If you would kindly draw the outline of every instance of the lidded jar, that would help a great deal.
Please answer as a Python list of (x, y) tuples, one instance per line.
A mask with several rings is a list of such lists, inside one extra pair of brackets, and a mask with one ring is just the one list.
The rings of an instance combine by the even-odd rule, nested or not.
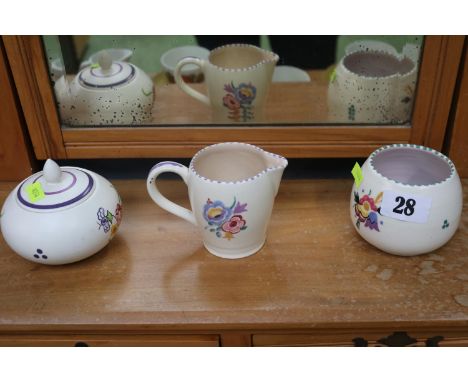
[(19, 184), (7, 197), (1, 211), (0, 225), (2, 234), (8, 245), (18, 254), (28, 260), (40, 263), (54, 265), (76, 262), (94, 254), (104, 247), (116, 233), (122, 218), (122, 202), (116, 190), (110, 182), (101, 176), (91, 171), (76, 167), (60, 167), (50, 159), (45, 162), (43, 171), (34, 174)]

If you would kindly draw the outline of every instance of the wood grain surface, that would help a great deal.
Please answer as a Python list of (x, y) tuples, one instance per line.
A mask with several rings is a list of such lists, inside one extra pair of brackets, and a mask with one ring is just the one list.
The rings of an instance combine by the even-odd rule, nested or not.
[[(272, 83), (265, 103), (264, 118), (256, 121), (256, 123), (283, 124), (290, 124), (295, 123), (308, 124), (319, 123), (317, 124), (333, 123), (333, 120), (329, 121), (327, 103), (328, 81), (314, 82), (302, 83)], [(197, 124), (206, 125), (220, 122), (213, 119), (210, 107), (196, 100), (184, 92), (176, 84), (169, 84), (155, 89), (155, 99), (152, 114), (152, 120), (148, 123), (157, 125), (180, 124), (184, 125), (191, 124)], [(188, 84), (194, 89), (202, 93), (206, 93), (206, 84)]]
[[(91, 258), (67, 266), (45, 266), (26, 261), (12, 252), (0, 237), (0, 334), (25, 331), (88, 332), (129, 332), (226, 331), (225, 343), (249, 344), (248, 330), (300, 330), (342, 330), (359, 333), (377, 328), (408, 328), (443, 327), (468, 332), (468, 214), (464, 215), (459, 230), (446, 246), (428, 255), (407, 258), (388, 255), (372, 247), (357, 234), (349, 217), (350, 180), (297, 180), (283, 181), (275, 203), (266, 245), (254, 256), (238, 260), (225, 260), (209, 254), (203, 247), (196, 227), (162, 210), (150, 200), (143, 180), (113, 181), (122, 198), (124, 209), (123, 222), (117, 235), (107, 247)], [(180, 181), (160, 181), (160, 190), (174, 201), (188, 206), (186, 186)], [(0, 203), (4, 200), (15, 184), (2, 182), (0, 186)], [(228, 335), (231, 330), (245, 331), (242, 337), (233, 338)], [(465, 212), (468, 204), (468, 180), (464, 180), (465, 198)]]

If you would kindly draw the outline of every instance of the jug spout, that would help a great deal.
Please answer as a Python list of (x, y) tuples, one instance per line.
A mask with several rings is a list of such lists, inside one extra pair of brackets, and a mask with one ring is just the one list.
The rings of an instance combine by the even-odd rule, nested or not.
[(264, 154), (264, 159), (265, 157), (267, 175), (271, 181), (273, 188), (275, 197), (278, 191), (284, 169), (287, 167), (288, 163), (287, 159), (279, 155), (271, 153), (265, 151)]

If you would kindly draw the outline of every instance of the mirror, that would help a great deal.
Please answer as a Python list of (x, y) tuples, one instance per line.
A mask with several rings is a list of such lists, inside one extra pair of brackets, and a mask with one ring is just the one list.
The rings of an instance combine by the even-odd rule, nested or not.
[[(182, 126), (230, 125), (235, 126), (255, 125), (266, 126), (343, 124), (398, 125), (410, 123), (418, 72), (423, 36), (192, 36), (44, 36), (43, 40), (59, 113), (63, 127)], [(176, 71), (177, 65), (183, 58), (185, 64)]]

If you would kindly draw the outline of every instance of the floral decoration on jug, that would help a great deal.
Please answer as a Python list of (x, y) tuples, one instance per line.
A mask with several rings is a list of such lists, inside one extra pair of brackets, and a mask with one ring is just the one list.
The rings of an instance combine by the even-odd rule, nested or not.
[(378, 193), (375, 199), (371, 197), (371, 190), (369, 193), (364, 195), (360, 197), (358, 192), (354, 192), (354, 208), (355, 214), (357, 218), (356, 224), (357, 228), (360, 228), (360, 224), (362, 223), (371, 230), (375, 230), (380, 232), (379, 228), (380, 204), (382, 200), (383, 196), (383, 192)]
[(203, 215), (208, 224), (204, 229), (209, 229), (210, 232), (214, 232), (217, 237), (230, 240), (241, 231), (247, 229), (246, 221), (240, 213), (247, 212), (247, 203), (243, 204), (239, 202), (235, 199), (230, 207), (225, 206), (223, 202), (218, 200), (214, 201), (208, 198), (203, 210)]
[(242, 83), (236, 87), (232, 81), (231, 83), (224, 86), (224, 90), (228, 93), (223, 98), (223, 105), (229, 109), (228, 118), (236, 122), (246, 122), (255, 118), (254, 116), (252, 103), (256, 96), (256, 87), (251, 84)]

